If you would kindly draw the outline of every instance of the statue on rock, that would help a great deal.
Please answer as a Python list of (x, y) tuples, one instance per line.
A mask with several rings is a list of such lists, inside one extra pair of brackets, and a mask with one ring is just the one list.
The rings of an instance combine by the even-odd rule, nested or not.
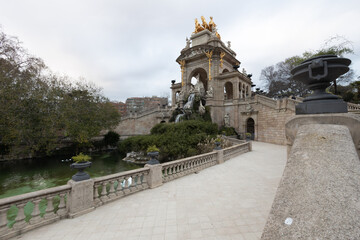
[(199, 97), (204, 97), (205, 95), (205, 89), (203, 84), (201, 80), (200, 79), (200, 74), (199, 74), (196, 76), (197, 82), (194, 87), (195, 89), (195, 93), (197, 93), (201, 96)]
[(213, 98), (213, 89), (211, 86), (210, 88), (207, 92), (206, 90), (206, 98)]

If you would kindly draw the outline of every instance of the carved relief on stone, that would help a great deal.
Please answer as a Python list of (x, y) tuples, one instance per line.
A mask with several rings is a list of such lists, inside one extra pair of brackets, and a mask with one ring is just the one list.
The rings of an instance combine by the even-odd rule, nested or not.
[(225, 127), (230, 127), (230, 118), (229, 113), (226, 113), (224, 117), (224, 123)]
[(211, 86), (208, 91), (206, 93), (206, 97), (209, 98), (213, 98), (213, 89)]

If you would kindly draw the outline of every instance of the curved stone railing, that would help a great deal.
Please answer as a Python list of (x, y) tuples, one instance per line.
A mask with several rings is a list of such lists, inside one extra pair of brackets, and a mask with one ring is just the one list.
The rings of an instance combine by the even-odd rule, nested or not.
[(7, 239), (33, 229), (56, 221), (67, 216), (66, 199), (69, 195), (71, 187), (67, 185), (56, 187), (47, 189), (29, 193), (3, 199), (0, 199), (0, 239)]
[(224, 155), (224, 159), (225, 161), (230, 159), (231, 158), (243, 153), (250, 151), (251, 151), (251, 144), (249, 141), (248, 143), (244, 143), (237, 145), (224, 149), (223, 153)]
[(208, 153), (191, 157), (170, 162), (162, 164), (162, 166), (163, 182), (167, 182), (180, 177), (193, 173), (217, 164), (217, 157), (218, 153), (216, 152), (210, 152), (212, 153)]
[(96, 178), (94, 178), (94, 205), (99, 206), (127, 195), (149, 188), (147, 181), (147, 177), (149, 174), (149, 168), (145, 167), (143, 168), (114, 174)]
[(143, 190), (160, 186), (162, 184), (189, 174), (198, 172), (206, 168), (222, 163), (226, 160), (251, 150), (251, 142), (246, 142), (225, 149), (161, 164), (151, 165), (147, 165), (143, 168), (114, 174), (77, 182), (70, 180), (67, 185), (52, 188), (3, 199), (0, 199), (0, 239), (7, 239), (41, 226), (51, 223), (63, 218), (74, 217), (84, 214), (106, 203)]
[(349, 103), (348, 101), (347, 105), (348, 107), (348, 111), (351, 112), (360, 112), (360, 104)]
[(229, 136), (223, 137), (234, 145), (246, 143), (246, 141), (244, 140), (238, 139), (237, 140), (236, 135), (232, 136)]

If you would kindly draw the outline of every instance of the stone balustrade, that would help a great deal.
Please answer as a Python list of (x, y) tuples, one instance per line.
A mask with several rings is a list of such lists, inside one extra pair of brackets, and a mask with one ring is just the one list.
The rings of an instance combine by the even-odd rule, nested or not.
[(251, 150), (251, 142), (244, 143), (234, 139), (232, 147), (208, 153), (161, 164), (151, 165), (146, 165), (142, 168), (77, 182), (70, 180), (67, 185), (47, 189), (3, 199), (0, 199), (0, 239), (8, 239), (30, 230), (56, 221), (65, 218), (70, 218), (79, 216), (93, 210), (102, 205), (112, 201), (134, 193), (140, 191), (160, 186), (165, 183), (192, 173), (196, 173), (206, 168), (222, 163), (226, 160)]
[(148, 166), (143, 168), (114, 174), (96, 178), (94, 180), (94, 202), (95, 206), (99, 206), (110, 201), (112, 201), (127, 195), (149, 188), (147, 180), (149, 174), (149, 170)]
[(248, 143), (244, 143), (232, 146), (223, 150), (224, 160), (225, 161), (226, 161), (236, 156), (247, 152), (252, 150), (252, 146), (251, 142), (246, 142)]
[(67, 184), (62, 186), (56, 187), (25, 194), (20, 195), (3, 199), (0, 199), (0, 239), (7, 239), (33, 229), (56, 221), (65, 217), (66, 217), (68, 211), (66, 207), (66, 199), (69, 195), (71, 187)]
[(163, 182), (167, 182), (172, 180), (192, 173), (197, 172), (205, 168), (207, 168), (217, 164), (217, 157), (218, 153), (216, 152), (210, 152), (212, 153), (208, 153), (191, 157), (170, 162), (162, 164), (162, 174)]
[(351, 112), (360, 112), (360, 104), (349, 103), (348, 101), (347, 105), (348, 107), (348, 111)]

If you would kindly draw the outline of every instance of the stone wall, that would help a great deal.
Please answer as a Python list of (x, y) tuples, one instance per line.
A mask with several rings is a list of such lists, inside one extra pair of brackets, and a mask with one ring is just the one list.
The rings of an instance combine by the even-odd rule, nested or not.
[(115, 130), (121, 137), (126, 137), (140, 135), (144, 135), (149, 134), (152, 127), (157, 124), (163, 122), (168, 122), (170, 117), (171, 109), (161, 109), (157, 108), (159, 109), (154, 109), (149, 111), (137, 114), (133, 114), (122, 119), (118, 125)]
[(295, 115), (294, 110), (286, 108), (278, 109), (270, 107), (266, 105), (260, 103), (255, 107), (258, 111), (257, 124), (257, 140), (263, 142), (278, 144), (284, 145), (286, 144), (285, 131), (285, 124), (291, 117)]

